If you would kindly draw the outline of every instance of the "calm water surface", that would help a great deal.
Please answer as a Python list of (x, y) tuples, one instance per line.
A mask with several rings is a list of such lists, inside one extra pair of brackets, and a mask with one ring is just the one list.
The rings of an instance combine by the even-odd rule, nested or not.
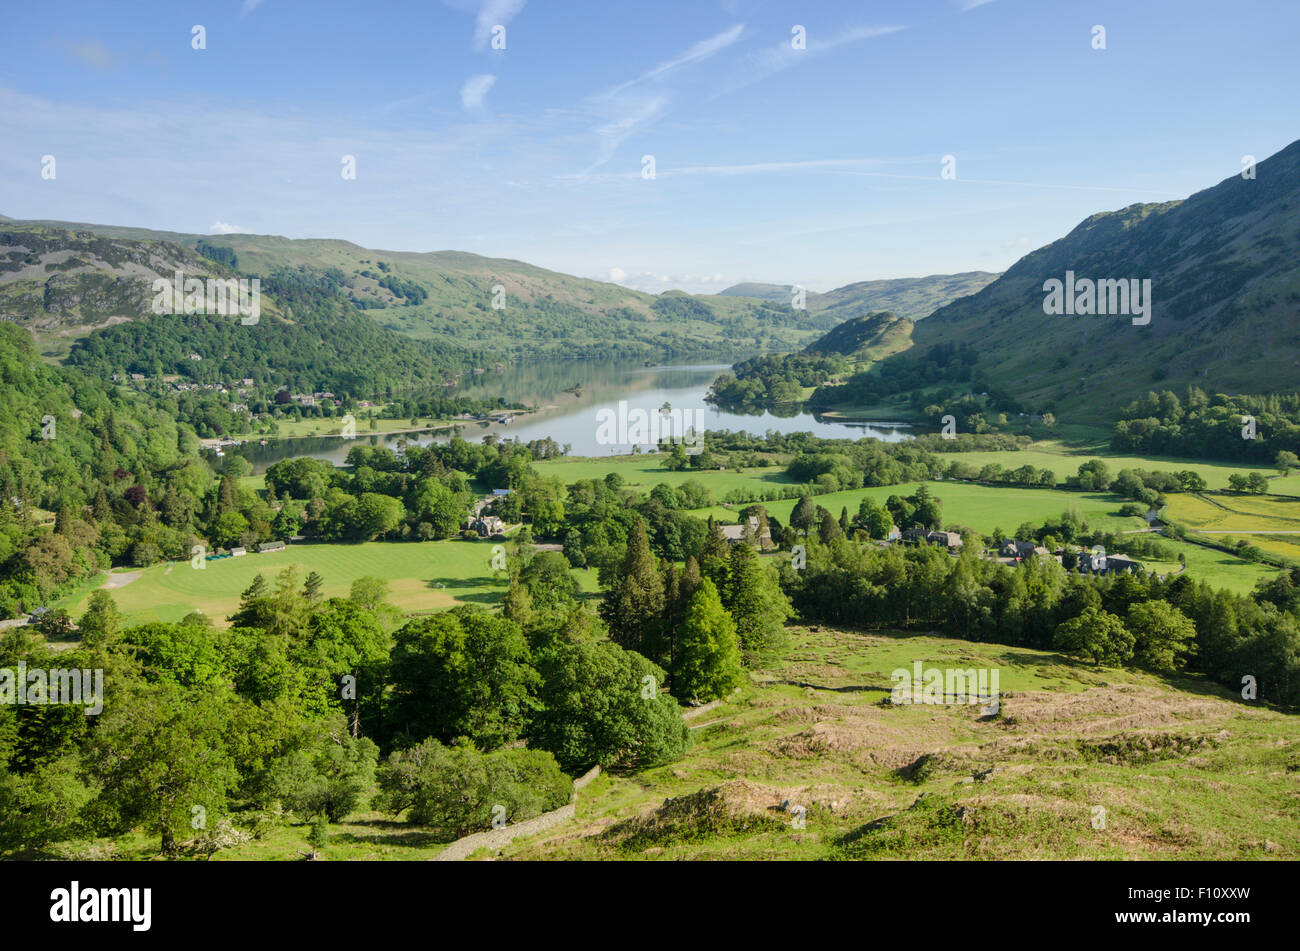
[[(550, 361), (471, 376), (454, 392), (471, 396), (498, 397), (540, 408), (510, 424), (469, 422), (462, 425), (461, 436), (475, 442), (490, 433), (526, 441), (548, 437), (570, 448), (571, 455), (600, 456), (629, 452), (630, 445), (603, 445), (599, 439), (601, 410), (620, 413), (635, 422), (637, 409), (653, 420), (666, 404), (692, 422), (702, 419), (705, 430), (745, 431), (760, 435), (770, 430), (782, 433), (807, 432), (830, 438), (875, 437), (888, 442), (910, 438), (905, 424), (847, 422), (803, 411), (778, 416), (769, 411), (744, 413), (721, 409), (703, 401), (712, 381), (731, 366), (725, 362), (646, 366), (632, 363), (590, 363), (583, 361)], [(250, 443), (238, 450), (253, 462), (256, 472), (281, 459), (304, 455), (342, 464), (351, 446), (362, 443), (395, 447), (402, 441), (424, 445), (449, 438), (447, 431), (410, 434), (360, 434), (356, 438), (310, 437), (272, 441), (266, 447)]]

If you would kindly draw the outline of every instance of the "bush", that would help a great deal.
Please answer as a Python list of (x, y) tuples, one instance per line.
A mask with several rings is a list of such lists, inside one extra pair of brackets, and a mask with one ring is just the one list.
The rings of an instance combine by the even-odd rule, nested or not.
[(409, 822), (429, 826), (444, 838), (453, 839), (492, 827), (494, 818), (501, 817), (509, 824), (533, 818), (571, 801), (574, 782), (563, 773), (550, 752), (517, 748), (482, 754), (469, 747), (445, 747), (432, 737), (411, 748), (393, 753), (379, 771), (376, 807), (396, 815), (405, 811)]

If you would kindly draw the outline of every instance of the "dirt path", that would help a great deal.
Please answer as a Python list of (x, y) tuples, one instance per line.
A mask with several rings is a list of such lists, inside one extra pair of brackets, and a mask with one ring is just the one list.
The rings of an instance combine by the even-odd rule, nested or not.
[(142, 573), (141, 571), (110, 574), (101, 586), (102, 590), (112, 590), (124, 587), (140, 577)]

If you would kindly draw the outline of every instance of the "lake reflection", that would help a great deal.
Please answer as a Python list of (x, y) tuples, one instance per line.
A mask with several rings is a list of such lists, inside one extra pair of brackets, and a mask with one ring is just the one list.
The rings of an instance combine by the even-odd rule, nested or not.
[[(828, 438), (874, 437), (889, 442), (910, 438), (905, 424), (849, 422), (791, 408), (779, 412), (724, 410), (703, 401), (712, 381), (731, 366), (725, 362), (646, 366), (641, 364), (574, 361), (547, 361), (468, 377), (455, 393), (473, 396), (496, 397), (540, 408), (511, 424), (462, 423), (461, 436), (475, 442), (490, 433), (526, 441), (548, 437), (570, 448), (571, 455), (600, 456), (630, 452), (630, 445), (602, 445), (598, 438), (602, 409), (618, 415), (620, 401), (627, 401), (622, 414), (634, 421), (636, 409), (653, 419), (666, 404), (689, 420), (702, 420), (704, 429), (744, 431), (760, 435), (770, 430), (782, 433), (809, 432)], [(303, 455), (342, 464), (351, 446), (361, 444), (395, 446), (400, 442), (425, 444), (450, 438), (446, 431), (411, 434), (359, 434), (356, 438), (310, 437), (272, 441), (266, 446), (247, 444), (238, 450), (260, 472), (278, 460)]]

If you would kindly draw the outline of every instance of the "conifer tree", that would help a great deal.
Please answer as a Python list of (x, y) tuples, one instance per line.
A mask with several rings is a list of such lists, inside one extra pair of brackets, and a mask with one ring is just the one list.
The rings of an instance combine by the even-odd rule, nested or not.
[(621, 646), (654, 660), (662, 653), (660, 641), (666, 604), (663, 580), (650, 547), (643, 522), (638, 521), (628, 537), (626, 555), (616, 571), (614, 580), (601, 605), (600, 612), (609, 628), (611, 638)]
[(735, 622), (723, 606), (716, 588), (710, 580), (703, 579), (699, 588), (691, 598), (679, 637), (677, 667), (674, 678), (675, 690), (680, 697), (707, 702), (724, 696), (743, 681)]

